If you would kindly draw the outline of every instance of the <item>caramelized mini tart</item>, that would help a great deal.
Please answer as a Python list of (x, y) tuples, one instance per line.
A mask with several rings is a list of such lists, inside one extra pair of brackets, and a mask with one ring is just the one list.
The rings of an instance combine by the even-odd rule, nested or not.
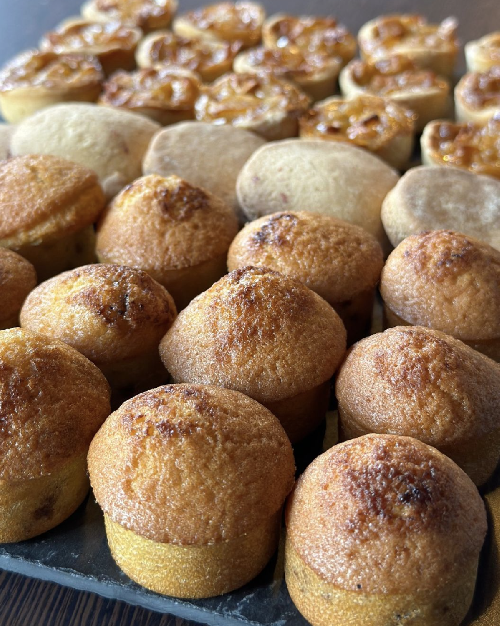
[(108, 21), (116, 21), (129, 26), (136, 26), (147, 32), (168, 27), (177, 9), (178, 4), (177, 0), (89, 0), (82, 5), (81, 12), (84, 18), (89, 20)]
[(314, 53), (306, 53), (296, 47), (271, 49), (263, 47), (258, 47), (239, 53), (234, 62), (234, 70), (238, 73), (268, 73), (278, 77), (290, 80), (296, 84), (315, 101), (328, 97), (334, 93), (338, 76), (342, 65), (342, 59), (338, 57), (331, 57), (324, 54)]
[(421, 131), (428, 122), (439, 117), (445, 117), (449, 112), (451, 108), (450, 87), (448, 81), (438, 76), (431, 70), (425, 70), (417, 68), (414, 63), (401, 56), (396, 56), (372, 63), (355, 59), (342, 70), (339, 79), (341, 90), (345, 97), (354, 97), (355, 95), (368, 94), (386, 97), (412, 110), (418, 116), (416, 120), (416, 132)]
[(200, 81), (196, 74), (182, 68), (156, 66), (139, 70), (129, 73), (121, 71), (116, 73), (104, 83), (104, 91), (99, 100), (99, 104), (142, 114), (161, 124), (166, 125), (194, 118), (194, 106), (200, 90)]
[(455, 123), (445, 120), (436, 120), (428, 124), (424, 130), (421, 139), (422, 160), (425, 165), (450, 166), (463, 168), (475, 173), (489, 175), (500, 179), (500, 115), (496, 115), (482, 126), (471, 123)]
[(299, 119), (299, 133), (302, 138), (313, 138), (351, 143), (372, 152), (397, 169), (402, 169), (407, 165), (413, 150), (414, 136), (414, 113), (387, 99), (367, 95), (348, 99), (334, 97), (317, 103)]
[(75, 19), (71, 19), (62, 23), (54, 30), (45, 34), (40, 43), (40, 50), (49, 51), (59, 55), (71, 53), (81, 53), (96, 56), (101, 64), (104, 72), (107, 76), (119, 69), (131, 70), (135, 68), (135, 52), (138, 43), (142, 36), (142, 32), (139, 28), (126, 26), (118, 22), (103, 22)]
[(455, 103), (457, 120), (463, 122), (473, 122), (479, 124), (484, 124), (496, 114), (500, 114), (500, 65), (494, 66), (490, 69), (483, 72), (471, 72), (462, 77), (455, 89)]
[(201, 94), (195, 105), (196, 119), (219, 125), (228, 124), (254, 132), (268, 140), (276, 140), (298, 135), (298, 117), (307, 110), (311, 99), (294, 85), (271, 75), (241, 74), (225, 74), (211, 85), (202, 87)]
[(270, 49), (296, 47), (305, 52), (323, 54), (342, 58), (343, 65), (347, 63), (355, 56), (356, 48), (356, 41), (352, 34), (332, 17), (295, 16), (284, 14), (277, 14), (267, 19), (262, 28), (263, 44)]
[(243, 2), (222, 2), (206, 6), (181, 15), (174, 20), (172, 28), (177, 35), (190, 38), (201, 38), (199, 39), (233, 42), (240, 42), (244, 48), (256, 45), (260, 42), (262, 26), (265, 18), (265, 13), (263, 8), (259, 3)]
[(468, 42), (464, 47), (465, 56), (468, 70), (475, 72), (484, 72), (496, 65), (500, 65), (500, 30), (486, 35), (478, 40)]
[(100, 63), (94, 56), (75, 54), (57, 55), (52, 52), (41, 52), (37, 50), (28, 50), (18, 55), (0, 70), (0, 109), (5, 120), (11, 123), (16, 123), (38, 110), (60, 102), (73, 101), (93, 102), (98, 99), (104, 77)]
[(458, 26), (456, 18), (448, 18), (439, 24), (428, 24), (425, 18), (419, 15), (389, 15), (377, 18), (365, 24), (360, 30), (358, 36), (358, 41), (362, 57), (369, 60), (376, 60), (388, 58), (395, 55), (401, 55), (411, 60), (420, 68), (433, 70), (440, 75), (452, 78), (459, 49), (456, 31)]
[(203, 82), (211, 82), (227, 72), (231, 71), (235, 56), (241, 50), (241, 45), (237, 42), (221, 42), (182, 37), (169, 31), (154, 32), (143, 39), (138, 48), (136, 56), (138, 66), (142, 68), (149, 67), (159, 64), (168, 64), (186, 68), (197, 73)]

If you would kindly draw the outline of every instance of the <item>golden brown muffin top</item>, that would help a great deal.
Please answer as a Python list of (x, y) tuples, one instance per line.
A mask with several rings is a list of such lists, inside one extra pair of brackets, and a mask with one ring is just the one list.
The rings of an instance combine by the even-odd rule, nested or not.
[(337, 368), (345, 352), (346, 334), (341, 320), (329, 304), (301, 283), (267, 268), (246, 267), (231, 272), (191, 302), (180, 314), (160, 344), (160, 357), (176, 382), (212, 384), (241, 391), (260, 402), (278, 401), (311, 389), (329, 379)]
[(20, 328), (0, 331), (0, 405), (2, 409), (0, 420), (0, 480), (21, 480), (41, 477), (58, 470), (62, 465), (85, 452), (96, 432), (110, 412), (110, 397), (109, 386), (102, 372), (85, 357), (66, 344)]
[(177, 269), (194, 266), (224, 254), (227, 250), (238, 229), (236, 217), (232, 209), (221, 200), (204, 189), (197, 187), (174, 175), (165, 178), (154, 174), (139, 178), (123, 190), (112, 202), (99, 224), (96, 250), (101, 261), (120, 263), (151, 270)]
[(486, 340), (500, 337), (500, 252), (485, 243), (457, 232), (442, 230), (411, 235), (401, 242), (388, 258), (382, 271), (380, 289), (385, 303), (399, 316), (410, 324), (426, 326), (445, 332), (463, 340)]
[(368, 593), (406, 594), (432, 590), (450, 580), (473, 559), (478, 557), (486, 532), (486, 512), (478, 491), (466, 474), (446, 456), (415, 439), (390, 435), (367, 435), (336, 446), (315, 459), (299, 479), (287, 507), (288, 538), (305, 563), (326, 581), (343, 589)]
[(97, 365), (137, 356), (155, 348), (170, 327), (176, 315), (176, 309), (172, 298), (165, 288), (143, 271), (123, 266), (95, 264), (76, 268), (58, 275), (42, 283), (28, 296), (21, 312), (21, 325), (25, 328), (65, 342), (82, 353)]
[(297, 212), (280, 212), (265, 216), (247, 224), (237, 235), (230, 247), (228, 255), (228, 267), (230, 271), (247, 265), (268, 267), (301, 281), (328, 301), (341, 302), (349, 299), (360, 292), (374, 287), (378, 281), (383, 264), (382, 248), (373, 236), (361, 228), (330, 216), (301, 211)]
[(500, 412), (500, 365), (447, 334), (421, 327), (396, 327), (366, 338), (354, 345), (337, 375), (336, 394), (340, 405), (348, 414), (348, 419), (371, 432), (402, 434), (413, 437), (433, 446), (449, 445), (484, 436), (498, 428), (498, 416)]
[[(2, 245), (8, 246), (34, 242), (41, 238), (73, 233), (94, 222), (105, 205), (105, 196), (98, 182), (97, 176), (92, 170), (61, 158), (49, 155), (26, 155), (0, 161), (0, 236)], [(88, 202), (79, 202), (82, 195), (89, 195)]]
[(145, 392), (128, 401), (109, 417), (92, 442), (88, 459), (91, 482), (97, 501), (112, 520), (153, 541), (185, 545), (202, 545), (234, 539), (262, 524), (280, 509), (294, 482), (294, 459), (290, 443), (278, 420), (267, 409), (240, 393), (215, 387), (195, 385), (168, 385)]
[(37, 282), (36, 271), (33, 265), (27, 260), (18, 254), (10, 250), (0, 247), (0, 297), (2, 304), (0, 315), (0, 324), (4, 321), (8, 320), (18, 313), (26, 297), (31, 290), (35, 288)]

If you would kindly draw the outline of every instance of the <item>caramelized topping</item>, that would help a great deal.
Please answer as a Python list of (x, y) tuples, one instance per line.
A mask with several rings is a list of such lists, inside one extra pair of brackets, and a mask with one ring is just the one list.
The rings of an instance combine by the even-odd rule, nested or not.
[(109, 13), (111, 17), (119, 17), (123, 21), (131, 22), (139, 24), (143, 23), (152, 18), (161, 18), (166, 15), (169, 16), (175, 11), (176, 3), (172, 0), (94, 0), (94, 6), (100, 12), (105, 13)]
[(322, 72), (329, 68), (335, 68), (336, 71), (340, 70), (341, 60), (335, 57), (330, 57), (323, 54), (315, 53), (305, 53), (297, 48), (284, 48), (270, 49), (263, 47), (257, 47), (241, 54), (245, 60), (246, 69), (250, 71), (254, 70), (258, 72), (268, 72), (279, 77), (295, 79), (306, 78)]
[(0, 91), (7, 91), (22, 87), (42, 87), (51, 88), (72, 87), (92, 83), (98, 83), (104, 79), (101, 67), (98, 61), (95, 57), (77, 54), (70, 54), (59, 56), (51, 52), (40, 52), (36, 50), (29, 50), (22, 53), (10, 61), (0, 72)]
[(41, 43), (41, 49), (51, 51), (57, 54), (72, 52), (79, 52), (89, 54), (95, 54), (113, 49), (133, 49), (142, 34), (140, 30), (125, 26), (118, 22), (95, 22), (79, 20), (67, 24), (63, 24), (53, 31), (46, 34)]
[(500, 64), (500, 32), (496, 32), (482, 38), (478, 43), (478, 52), (483, 62), (485, 61), (494, 64)]
[(433, 71), (419, 69), (410, 61), (401, 56), (394, 56), (389, 58), (372, 63), (357, 61), (352, 61), (352, 76), (355, 83), (364, 88), (369, 92), (380, 96), (389, 95), (399, 92), (419, 92), (434, 88), (446, 89), (448, 85), (445, 80), (438, 77)]
[(500, 66), (495, 66), (485, 72), (472, 72), (465, 75), (461, 80), (457, 88), (462, 98), (469, 107), (476, 109), (480, 109), (490, 107), (500, 107)]

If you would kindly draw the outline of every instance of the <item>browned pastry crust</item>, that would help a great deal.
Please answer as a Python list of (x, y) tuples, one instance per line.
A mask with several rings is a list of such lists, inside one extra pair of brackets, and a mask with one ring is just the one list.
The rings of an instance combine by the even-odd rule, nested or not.
[(486, 532), (486, 514), (484, 505), (473, 483), (451, 460), (434, 449), (412, 438), (387, 435), (368, 435), (333, 447), (314, 461), (299, 480), (287, 506), (287, 537), (285, 575), (292, 599), (307, 619), (316, 626), (369, 623), (373, 626), (382, 626), (399, 621), (397, 615), (410, 615), (414, 626), (455, 626), (464, 618), (472, 599), (479, 554)]
[(35, 267), (28, 260), (13, 251), (0, 247), (0, 298), (2, 302), (2, 306), (0, 314), (0, 329), (4, 329), (19, 326), (19, 312), (24, 301), (29, 292), (35, 288), (37, 280)]
[(490, 69), (494, 66), (500, 65), (500, 30), (486, 35), (478, 40), (472, 41), (465, 44), (464, 49), (468, 72), (484, 72)]
[(336, 383), (336, 395), (339, 402), (339, 416), (342, 435), (349, 439), (369, 433), (388, 433), (413, 437), (435, 447), (455, 461), (469, 476), (475, 484), (483, 484), (496, 468), (500, 455), (500, 430), (497, 419), (500, 409), (500, 368), (495, 362), (450, 336), (428, 328), (404, 326), (390, 329), (362, 340), (353, 347), (339, 371)]
[(490, 69), (483, 72), (471, 72), (463, 76), (455, 88), (455, 104), (457, 120), (464, 122), (474, 122), (478, 124), (483, 124), (496, 115), (500, 117), (500, 65), (494, 66)]
[(81, 10), (83, 17), (89, 20), (116, 21), (129, 26), (138, 27), (147, 32), (168, 27), (177, 8), (178, 4), (177, 0), (89, 0), (82, 5)]

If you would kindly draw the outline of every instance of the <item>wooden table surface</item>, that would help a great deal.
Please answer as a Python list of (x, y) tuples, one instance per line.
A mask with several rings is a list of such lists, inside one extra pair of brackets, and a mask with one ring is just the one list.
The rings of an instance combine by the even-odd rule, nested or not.
[[(131, 606), (123, 602), (105, 599), (91, 593), (82, 592), (16, 574), (0, 571), (0, 626), (187, 626), (195, 623)], [(498, 0), (477, 0), (473, 2), (446, 0), (421, 0), (418, 4), (409, 0), (354, 0), (349, 3), (338, 0), (310, 0), (306, 3), (296, 0), (269, 0), (263, 2), (270, 14), (284, 9), (292, 13), (331, 14), (336, 16), (354, 32), (367, 20), (383, 13), (415, 11), (417, 6), (419, 11), (433, 21), (440, 20), (449, 15), (455, 15), (460, 21), (460, 36), (463, 43), (494, 30), (500, 30), (500, 4)], [(41, 36), (64, 18), (79, 13), (80, 0), (0, 0), (0, 66), (21, 50), (36, 46)], [(197, 0), (179, 0), (181, 11), (201, 5)]]

